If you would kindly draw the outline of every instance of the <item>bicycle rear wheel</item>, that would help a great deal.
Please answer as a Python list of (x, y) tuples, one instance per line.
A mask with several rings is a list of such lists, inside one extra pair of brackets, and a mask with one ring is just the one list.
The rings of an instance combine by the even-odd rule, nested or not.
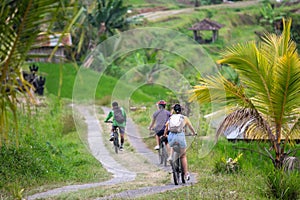
[(165, 144), (164, 146), (163, 144), (162, 153), (162, 160), (161, 164), (164, 163), (164, 166), (167, 166), (167, 162), (168, 154), (166, 148)]
[(178, 185), (179, 180), (177, 179), (179, 178), (178, 174), (176, 170), (176, 165), (175, 167), (176, 163), (175, 165), (176, 160), (175, 162), (173, 161), (170, 162), (172, 168), (172, 172), (173, 180), (175, 185)]
[(184, 185), (186, 182), (183, 169), (182, 166), (181, 160), (180, 162), (180, 169), (181, 181)]
[(162, 150), (162, 146), (160, 143), (159, 147), (158, 154), (159, 163), (162, 164), (163, 162), (163, 157)]
[(115, 153), (119, 154), (118, 153), (119, 143), (118, 133), (114, 133), (114, 145)]

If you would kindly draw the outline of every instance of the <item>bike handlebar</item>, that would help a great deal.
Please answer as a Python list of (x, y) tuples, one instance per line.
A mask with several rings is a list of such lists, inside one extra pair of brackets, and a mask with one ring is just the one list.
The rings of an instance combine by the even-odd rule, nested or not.
[(108, 120), (110, 121), (105, 121), (105, 123), (113, 123), (113, 121), (112, 121)]

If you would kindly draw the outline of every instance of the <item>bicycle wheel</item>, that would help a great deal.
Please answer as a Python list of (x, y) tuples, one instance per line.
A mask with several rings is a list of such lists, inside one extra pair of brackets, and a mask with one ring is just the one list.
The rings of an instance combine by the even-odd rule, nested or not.
[(173, 180), (175, 185), (178, 185), (178, 177), (179, 179), (176, 169), (175, 162), (171, 161), (170, 163), (172, 168), (172, 172)]
[(180, 171), (181, 181), (184, 185), (186, 182), (183, 169), (182, 166), (181, 159), (179, 162), (180, 166)]
[(162, 146), (160, 142), (158, 153), (159, 163), (162, 164), (163, 162), (163, 157), (162, 150)]
[(164, 163), (164, 166), (167, 166), (167, 162), (168, 154), (166, 148), (165, 144), (164, 146), (163, 144), (162, 153), (162, 160), (161, 164)]
[(114, 145), (115, 153), (119, 154), (118, 153), (119, 143), (118, 133), (114, 133)]

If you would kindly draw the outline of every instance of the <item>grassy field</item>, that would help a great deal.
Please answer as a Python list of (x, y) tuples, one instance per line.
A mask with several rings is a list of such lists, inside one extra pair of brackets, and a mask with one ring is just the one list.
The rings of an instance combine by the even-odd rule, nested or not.
[(19, 130), (18, 139), (20, 144), (18, 148), (14, 145), (16, 141), (10, 141), (10, 144), (0, 147), (0, 160), (1, 164), (0, 169), (1, 174), (0, 179), (0, 199), (21, 199), (24, 193), (31, 194), (47, 190), (48, 189), (66, 185), (72, 183), (83, 183), (100, 181), (104, 181), (110, 178), (110, 174), (105, 171), (100, 164), (91, 154), (88, 147), (86, 139), (86, 127), (84, 123), (75, 125), (73, 118), (81, 118), (77, 115), (73, 116), (71, 109), (68, 105), (70, 101), (64, 101), (58, 100), (54, 95), (48, 95), (46, 100), (42, 100), (44, 105), (32, 110), (31, 117), (28, 117), (26, 109), (18, 113), (19, 119)]

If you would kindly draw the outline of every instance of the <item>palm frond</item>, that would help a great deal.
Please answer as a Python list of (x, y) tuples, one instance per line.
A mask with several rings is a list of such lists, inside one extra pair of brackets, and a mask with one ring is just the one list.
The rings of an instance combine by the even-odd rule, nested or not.
[[(7, 121), (9, 110), (11, 111), (14, 117), (15, 124), (13, 126), (17, 126), (16, 104), (17, 92), (15, 89), (19, 87), (20, 83), (18, 80), (20, 80), (24, 86), (29, 84), (22, 80), (21, 67), (26, 60), (28, 55), (27, 53), (35, 42), (39, 33), (44, 32), (50, 32), (51, 24), (59, 10), (64, 8), (63, 1), (57, 0), (20, 0), (16, 1), (12, 0), (6, 0), (0, 2), (0, 26), (1, 30), (0, 37), (0, 81), (2, 85), (1, 90), (1, 111), (0, 120), (1, 132), (1, 141), (6, 136), (10, 125)], [(29, 90), (25, 88), (29, 96), (30, 95)], [(10, 92), (11, 93), (7, 93), (7, 86)], [(69, 27), (67, 21), (65, 27)], [(16, 135), (18, 131), (14, 131)]]
[(230, 81), (228, 80), (220, 74), (218, 76), (214, 77), (210, 77), (204, 78), (200, 80), (199, 85), (194, 86), (194, 88), (189, 92), (191, 93), (190, 100), (191, 101), (197, 100), (200, 103), (206, 103), (212, 101), (213, 101), (222, 105), (239, 104), (243, 105), (246, 107), (253, 107), (251, 100), (247, 98), (244, 92), (244, 88), (242, 86), (236, 85)]

